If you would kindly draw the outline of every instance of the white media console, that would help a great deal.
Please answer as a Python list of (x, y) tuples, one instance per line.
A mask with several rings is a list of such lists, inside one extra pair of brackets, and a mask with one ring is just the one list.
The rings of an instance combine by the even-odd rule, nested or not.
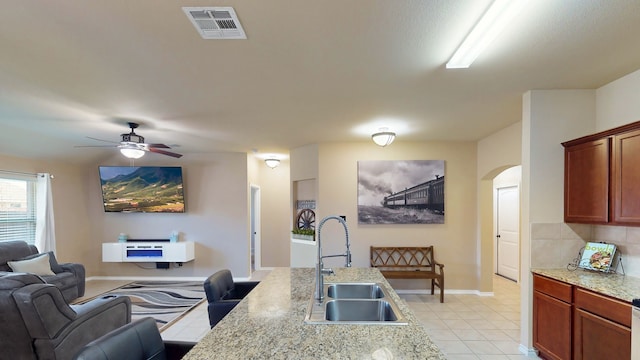
[(128, 242), (106, 243), (102, 243), (102, 262), (175, 262), (180, 263), (194, 260), (194, 242), (160, 242), (146, 241), (144, 242)]

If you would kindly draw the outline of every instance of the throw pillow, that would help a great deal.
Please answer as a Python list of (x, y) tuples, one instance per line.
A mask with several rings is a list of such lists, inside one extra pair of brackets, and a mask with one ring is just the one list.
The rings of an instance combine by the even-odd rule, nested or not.
[(20, 272), (29, 273), (37, 275), (55, 275), (51, 268), (49, 260), (49, 253), (45, 253), (37, 257), (28, 260), (10, 261), (6, 262), (11, 268), (15, 272)]
[[(65, 271), (64, 270), (60, 265), (59, 265), (55, 256), (53, 252), (51, 251), (50, 251), (45, 254), (49, 254), (49, 259), (50, 267), (53, 272), (57, 274)], [(19, 260), (27, 260), (42, 256), (44, 253), (38, 253), (36, 254), (30, 255)]]

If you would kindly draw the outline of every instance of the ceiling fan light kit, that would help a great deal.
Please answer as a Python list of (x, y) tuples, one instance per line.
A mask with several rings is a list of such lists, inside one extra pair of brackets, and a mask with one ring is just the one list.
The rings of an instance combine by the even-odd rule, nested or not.
[(124, 147), (120, 148), (120, 152), (126, 157), (130, 159), (138, 159), (145, 155), (145, 151), (136, 148)]
[[(121, 138), (120, 142), (116, 142), (92, 138), (94, 140), (102, 141), (116, 144), (115, 147), (119, 148), (120, 152), (126, 157), (130, 159), (138, 159), (144, 156), (145, 152), (152, 152), (177, 158), (183, 157), (181, 156), (183, 155), (160, 149), (170, 149), (170, 147), (164, 144), (149, 144), (145, 143), (144, 137), (137, 134), (133, 131), (140, 126), (136, 123), (128, 122), (128, 125), (131, 130), (130, 133), (121, 134)], [(102, 146), (79, 146), (82, 147), (104, 147)]]

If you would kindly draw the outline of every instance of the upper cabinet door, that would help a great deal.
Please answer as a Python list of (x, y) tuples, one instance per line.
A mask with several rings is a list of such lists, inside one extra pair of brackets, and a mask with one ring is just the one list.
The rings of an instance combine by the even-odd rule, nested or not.
[(613, 165), (612, 196), (614, 197), (613, 208), (613, 222), (621, 224), (635, 225), (640, 224), (640, 130), (634, 131), (614, 136), (613, 150), (614, 158)]
[(609, 137), (565, 147), (565, 175), (564, 210), (565, 222), (590, 223), (609, 223), (609, 192), (611, 141)]

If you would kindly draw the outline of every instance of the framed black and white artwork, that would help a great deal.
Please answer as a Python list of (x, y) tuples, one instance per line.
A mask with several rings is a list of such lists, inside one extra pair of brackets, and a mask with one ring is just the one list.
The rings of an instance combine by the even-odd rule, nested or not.
[(444, 224), (444, 189), (445, 171), (444, 160), (410, 160), (402, 161), (368, 160), (358, 162), (358, 224)]

